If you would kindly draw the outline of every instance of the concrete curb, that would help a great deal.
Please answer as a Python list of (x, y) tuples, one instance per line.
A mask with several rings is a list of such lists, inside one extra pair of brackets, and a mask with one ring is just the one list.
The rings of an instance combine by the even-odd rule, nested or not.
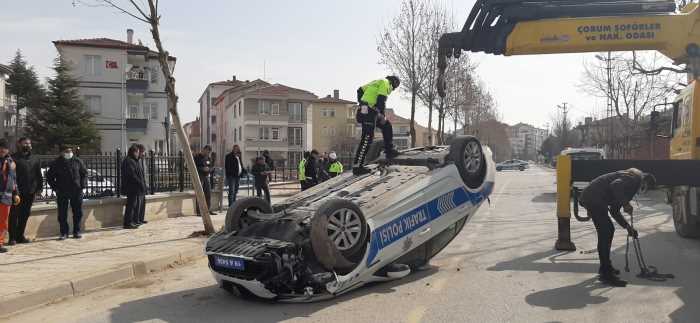
[(95, 273), (90, 276), (46, 286), (41, 289), (0, 296), (0, 320), (37, 307), (72, 297), (84, 295), (99, 289), (146, 276), (153, 273), (169, 269), (175, 266), (194, 261), (205, 257), (202, 244), (198, 244), (166, 255), (144, 261), (138, 261), (115, 266), (115, 268)]

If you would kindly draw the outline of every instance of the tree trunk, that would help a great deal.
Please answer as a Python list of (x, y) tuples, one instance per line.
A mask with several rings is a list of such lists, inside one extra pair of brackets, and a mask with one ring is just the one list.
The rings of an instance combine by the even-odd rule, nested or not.
[(432, 146), (433, 144), (432, 131), (432, 125), (433, 105), (433, 100), (432, 95), (429, 99), (428, 110), (429, 110), (428, 121), (428, 142), (424, 144), (427, 146)]
[(416, 99), (416, 89), (412, 90), (411, 101), (411, 113), (410, 128), (411, 144), (411, 148), (415, 147), (416, 145), (416, 140), (415, 121)]
[(159, 33), (159, 17), (156, 9), (153, 0), (149, 0), (151, 32), (158, 51), (158, 57), (166, 83), (166, 91), (168, 98), (168, 109), (172, 117), (174, 126), (180, 141), (184, 147), (185, 160), (189, 169), (191, 174), (191, 178), (203, 223), (205, 234), (214, 234), (215, 230), (209, 212), (202, 186), (193, 157), (188, 138), (185, 134), (182, 126), (177, 108), (178, 97), (175, 91), (175, 80), (171, 73), (168, 61), (168, 54), (163, 48)]

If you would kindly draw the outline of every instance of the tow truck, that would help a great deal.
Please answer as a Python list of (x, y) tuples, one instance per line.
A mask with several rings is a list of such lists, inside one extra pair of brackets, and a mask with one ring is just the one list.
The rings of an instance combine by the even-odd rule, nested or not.
[(559, 250), (576, 250), (575, 244), (571, 241), (570, 229), (572, 182), (589, 181), (604, 173), (634, 167), (655, 176), (657, 184), (672, 187), (673, 219), (677, 233), (682, 237), (695, 238), (700, 237), (700, 144), (700, 92), (696, 84), (700, 73), (700, 10), (697, 3), (688, 3), (678, 10), (674, 0), (478, 0), (472, 9), (461, 31), (442, 35), (439, 41), (439, 68), (438, 93), (445, 97), (444, 75), (449, 57), (459, 57), (462, 51), (481, 52), (504, 56), (615, 51), (656, 50), (671, 59), (675, 65), (686, 65), (689, 84), (674, 102), (670, 160), (571, 160), (570, 156), (560, 155), (557, 160), (557, 201), (558, 235), (555, 248)]

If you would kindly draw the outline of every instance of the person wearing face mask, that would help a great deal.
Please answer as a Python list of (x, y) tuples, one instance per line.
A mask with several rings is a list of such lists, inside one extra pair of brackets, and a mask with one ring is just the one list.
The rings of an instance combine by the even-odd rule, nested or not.
[(31, 139), (25, 137), (19, 139), (17, 146), (18, 151), (13, 154), (12, 157), (16, 164), (17, 186), (18, 193), (21, 201), (19, 205), (12, 207), (10, 215), (9, 245), (13, 245), (16, 243), (29, 243), (24, 234), (35, 196), (43, 191), (43, 179), (39, 160), (32, 155), (32, 144)]
[(2, 246), (5, 240), (5, 235), (8, 231), (8, 219), (11, 206), (19, 203), (16, 193), (16, 172), (15, 174), (16, 166), (9, 153), (8, 145), (6, 139), (0, 139), (0, 253), (4, 253), (8, 250)]
[(58, 211), (58, 220), (60, 227), (60, 235), (59, 240), (63, 240), (68, 237), (69, 227), (67, 220), (68, 210), (70, 204), (73, 216), (73, 237), (78, 240), (82, 237), (80, 233), (80, 226), (82, 218), (82, 204), (83, 190), (87, 185), (87, 171), (83, 163), (78, 157), (74, 156), (72, 147), (64, 144), (61, 148), (61, 155), (53, 161), (46, 174), (46, 179), (49, 185), (56, 194)]

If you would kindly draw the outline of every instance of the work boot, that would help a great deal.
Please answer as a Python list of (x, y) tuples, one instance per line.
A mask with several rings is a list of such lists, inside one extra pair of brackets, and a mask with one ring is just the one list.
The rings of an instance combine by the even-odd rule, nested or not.
[(68, 236), (67, 234), (63, 235), (64, 234), (60, 235), (58, 239), (60, 241), (65, 240), (69, 237)]
[(396, 149), (392, 147), (391, 149), (385, 150), (385, 153), (386, 159), (391, 159), (395, 158), (401, 154), (396, 150)]
[(600, 274), (598, 278), (601, 283), (614, 287), (626, 287), (627, 283), (628, 282), (621, 279), (617, 276), (613, 274), (609, 273), (605, 273), (607, 274)]
[(8, 252), (8, 249), (2, 246), (0, 246), (0, 253), (4, 253)]
[[(607, 272), (616, 276), (619, 276), (621, 272), (617, 269), (613, 267), (610, 267), (610, 268)], [(604, 270), (600, 269), (599, 270), (599, 274), (603, 274), (604, 272)]]
[(353, 167), (352, 172), (353, 170), (353, 175), (358, 176), (359, 176), (371, 173), (371, 172), (372, 171), (365, 167)]

